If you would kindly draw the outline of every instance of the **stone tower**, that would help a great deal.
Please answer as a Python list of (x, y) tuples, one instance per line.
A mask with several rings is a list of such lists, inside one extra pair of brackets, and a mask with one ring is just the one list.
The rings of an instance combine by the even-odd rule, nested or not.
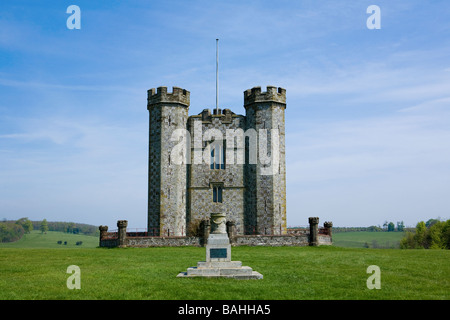
[[(229, 222), (233, 224), (237, 234), (286, 234), (286, 186), (285, 153), (285, 125), (286, 89), (268, 86), (266, 92), (262, 92), (260, 86), (244, 91), (244, 105), (247, 115), (236, 114), (229, 109), (215, 110), (204, 109), (201, 113), (189, 116), (190, 92), (174, 86), (172, 93), (168, 92), (166, 86), (148, 90), (149, 134), (148, 231), (150, 235), (173, 236), (195, 235), (204, 221), (210, 219), (211, 214), (218, 213), (224, 214)], [(184, 133), (186, 145), (183, 158), (186, 162), (180, 162), (179, 156), (182, 139), (175, 139), (180, 131)]]
[(149, 175), (148, 198), (148, 234), (179, 236), (186, 234), (186, 166), (174, 164), (174, 157), (171, 153), (178, 142), (171, 139), (173, 132), (177, 129), (186, 129), (190, 99), (190, 92), (174, 86), (171, 94), (166, 87), (158, 87), (156, 91), (152, 89), (148, 90), (147, 108), (149, 112)]
[[(285, 123), (286, 89), (268, 86), (266, 92), (261, 92), (261, 87), (255, 87), (244, 92), (244, 105), (246, 112), (246, 131), (254, 129), (258, 137), (258, 143), (252, 148), (253, 144), (249, 139), (246, 143), (246, 153), (256, 152), (258, 156), (256, 163), (247, 163), (246, 168), (246, 219), (248, 225), (255, 225), (259, 234), (286, 234), (286, 180), (285, 147)], [(247, 158), (251, 160), (249, 154)]]

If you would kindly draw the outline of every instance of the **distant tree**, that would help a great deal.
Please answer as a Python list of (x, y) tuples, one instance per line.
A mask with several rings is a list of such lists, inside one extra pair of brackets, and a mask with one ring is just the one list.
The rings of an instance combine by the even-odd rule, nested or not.
[(5, 223), (0, 223), (0, 242), (13, 242), (18, 240), (22, 237), (25, 232), (22, 226), (21, 225), (9, 222), (3, 222)]
[(382, 229), (378, 226), (369, 226), (367, 229), (367, 231), (376, 232), (382, 231)]
[(395, 231), (395, 226), (393, 222), (389, 222), (387, 230), (389, 232)]
[(414, 238), (414, 233), (408, 231), (405, 236), (401, 239), (400, 244), (400, 248), (403, 249), (412, 249), (416, 248), (416, 244)]
[(74, 233), (75, 225), (76, 224), (72, 222), (68, 224), (67, 227), (66, 232), (69, 233)]
[(450, 220), (447, 220), (444, 224), (442, 228), (442, 236), (444, 240), (445, 247), (448, 249), (450, 249)]
[(428, 228), (427, 239), (426, 237), (427, 243), (429, 248), (434, 249), (445, 249), (446, 247), (445, 240), (443, 236), (443, 229), (445, 222), (437, 221), (439, 222), (435, 222)]
[(397, 231), (403, 232), (405, 227), (404, 228), (404, 224), (402, 220), (401, 222), (397, 222)]
[(425, 222), (425, 226), (428, 228), (432, 226), (434, 224), (439, 222), (439, 220), (437, 219), (429, 219), (429, 220)]
[(401, 240), (400, 245), (401, 248), (414, 248), (437, 249), (450, 249), (450, 220), (444, 221), (430, 221), (428, 228), (425, 222), (421, 221), (416, 226), (415, 233), (407, 232), (406, 236)]
[(21, 225), (26, 233), (30, 233), (33, 229), (33, 225), (31, 221), (28, 218), (24, 217), (26, 218), (22, 218), (16, 221), (16, 224)]
[(388, 225), (388, 221), (385, 221), (383, 224), (383, 228), (386, 229), (387, 229)]
[(40, 229), (42, 233), (46, 233), (48, 230), (48, 224), (46, 219), (43, 219), (42, 223), (41, 221)]
[(416, 233), (415, 231), (414, 239), (416, 243), (418, 248), (426, 248), (426, 236), (427, 228), (424, 222), (422, 221), (420, 221), (416, 226)]

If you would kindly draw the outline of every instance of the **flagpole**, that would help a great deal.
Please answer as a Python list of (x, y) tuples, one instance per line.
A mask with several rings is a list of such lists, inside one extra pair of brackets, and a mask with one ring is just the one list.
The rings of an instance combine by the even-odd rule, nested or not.
[(218, 116), (218, 43), (219, 39), (216, 39), (216, 113)]

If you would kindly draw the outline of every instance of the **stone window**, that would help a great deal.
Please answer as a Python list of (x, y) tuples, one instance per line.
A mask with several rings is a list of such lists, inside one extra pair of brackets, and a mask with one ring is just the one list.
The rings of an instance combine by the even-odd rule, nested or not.
[(212, 186), (213, 192), (213, 202), (216, 203), (222, 203), (222, 190), (223, 190), (222, 186), (218, 185), (214, 185)]
[(211, 144), (211, 149), (210, 165), (210, 169), (225, 169), (225, 152), (224, 143), (223, 143), (216, 142)]

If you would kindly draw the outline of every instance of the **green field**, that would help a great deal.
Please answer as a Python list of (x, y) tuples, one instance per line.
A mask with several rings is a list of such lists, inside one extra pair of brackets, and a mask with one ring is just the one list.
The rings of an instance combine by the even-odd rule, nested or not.
[(405, 234), (402, 232), (377, 232), (359, 231), (357, 232), (337, 232), (332, 234), (333, 240), (333, 245), (336, 246), (341, 247), (362, 248), (368, 245), (370, 249), (379, 247), (386, 248), (399, 248), (399, 243)]
[[(362, 248), (365, 242), (371, 243), (374, 238), (379, 244), (396, 241), (401, 238), (402, 233), (372, 232), (357, 232), (337, 233), (333, 235), (335, 245), (331, 247), (236, 247), (232, 248), (232, 260), (237, 260), (263, 274), (264, 280), (207, 279), (193, 278), (176, 278), (177, 274), (205, 259), (205, 249), (192, 247), (174, 248), (98, 248), (98, 237), (54, 232), (42, 233), (35, 231), (14, 243), (0, 244), (0, 299), (47, 299), (51, 300), (72, 299), (147, 299), (179, 300), (214, 299), (234, 300), (247, 299), (301, 300), (318, 299), (450, 299), (450, 250), (411, 250)], [(366, 272), (368, 265), (378, 265), (381, 271), (381, 290), (369, 290), (365, 283), (369, 276)], [(69, 265), (78, 265), (81, 271), (81, 290), (69, 290), (65, 284), (69, 276), (66, 272)], [(67, 245), (57, 245), (58, 240), (67, 241)], [(75, 246), (76, 241), (83, 241), (82, 246)]]
[[(48, 231), (44, 234), (37, 230), (33, 230), (28, 234), (24, 234), (22, 238), (16, 242), (6, 243), (0, 243), (0, 248), (67, 248), (94, 248), (98, 246), (99, 242), (99, 237), (94, 236), (90, 236), (79, 234), (66, 233), (54, 231)], [(58, 241), (67, 242), (66, 245), (57, 243)], [(82, 241), (82, 244), (78, 246), (75, 244), (79, 241)]]
[[(78, 248), (43, 249), (21, 248), (0, 248), (0, 299), (157, 299), (170, 300), (221, 299), (228, 300), (251, 299), (280, 299), (287, 300), (330, 299), (450, 299), (450, 268), (449, 264), (450, 250), (417, 250), (346, 248), (325, 247), (236, 247), (232, 249), (232, 258), (263, 274), (263, 280), (206, 279), (196, 278), (176, 278), (177, 274), (205, 259), (205, 249), (193, 247), (161, 248)], [(378, 265), (381, 271), (381, 290), (369, 290), (366, 286), (366, 281), (369, 276), (366, 272), (368, 265)], [(65, 284), (69, 276), (66, 272), (69, 265), (78, 265), (81, 271), (81, 290), (69, 290)]]

